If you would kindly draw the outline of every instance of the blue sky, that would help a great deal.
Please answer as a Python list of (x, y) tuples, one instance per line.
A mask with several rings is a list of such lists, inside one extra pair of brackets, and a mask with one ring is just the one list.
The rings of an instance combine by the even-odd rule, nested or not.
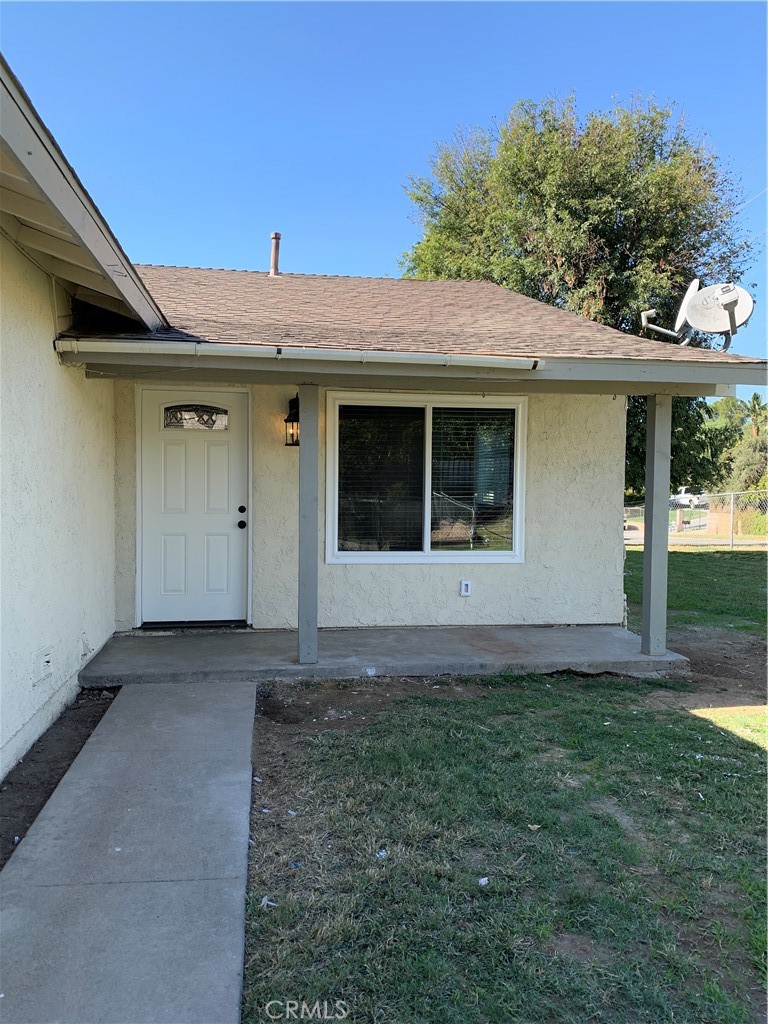
[[(426, 174), (430, 153), (459, 126), (490, 125), (521, 99), (575, 94), (580, 112), (605, 108), (639, 95), (677, 104), (694, 136), (701, 137), (740, 181), (746, 202), (766, 188), (766, 6), (762, 3), (139, 3), (55, 3), (4, 2), (0, 22), (2, 51), (133, 261), (268, 270), (270, 231), (282, 231), (281, 269), (289, 272), (399, 276), (398, 258), (420, 235), (403, 188), (409, 174)], [(756, 313), (734, 342), (735, 352), (765, 355), (765, 298), (766, 195), (745, 205), (740, 222), (763, 250), (744, 281), (758, 300)]]

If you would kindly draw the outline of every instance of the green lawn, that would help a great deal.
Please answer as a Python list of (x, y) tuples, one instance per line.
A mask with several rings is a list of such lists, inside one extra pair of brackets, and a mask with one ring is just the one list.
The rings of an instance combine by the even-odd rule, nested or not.
[[(765, 551), (718, 551), (702, 549), (669, 552), (668, 603), (668, 622), (670, 626), (694, 624), (758, 632), (766, 630), (766, 572), (768, 565)], [(642, 602), (643, 550), (630, 549), (626, 552), (625, 575), (625, 591), (630, 604), (638, 605)], [(636, 611), (630, 622), (631, 628), (640, 628)]]
[(302, 734), (274, 760), (274, 791), (260, 785), (253, 819), (244, 1006), (244, 1024), (267, 1021), (269, 1000), (344, 1000), (356, 1024), (647, 1024), (733, 1024), (758, 1020), (753, 1003), (764, 967), (764, 727), (750, 743), (688, 712), (652, 710), (643, 699), (659, 682), (534, 676), (492, 679), (483, 695), (450, 703), (436, 696), (407, 698), (392, 705), (375, 723), (356, 731)]
[(695, 710), (693, 714), (705, 719), (721, 729), (729, 731), (741, 738), (764, 747), (768, 746), (765, 739), (768, 732), (768, 709), (764, 705), (758, 706), (742, 706), (718, 708), (704, 708)]

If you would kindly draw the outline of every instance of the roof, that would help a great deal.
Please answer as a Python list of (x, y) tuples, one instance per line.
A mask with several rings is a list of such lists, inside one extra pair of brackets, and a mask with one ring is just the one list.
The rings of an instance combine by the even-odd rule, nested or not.
[(175, 329), (200, 341), (228, 344), (411, 353), (438, 353), (508, 357), (655, 360), (679, 362), (707, 361), (760, 363), (757, 359), (691, 348), (633, 336), (486, 282), (344, 277), (292, 274), (269, 275), (263, 272), (141, 265), (136, 268)]

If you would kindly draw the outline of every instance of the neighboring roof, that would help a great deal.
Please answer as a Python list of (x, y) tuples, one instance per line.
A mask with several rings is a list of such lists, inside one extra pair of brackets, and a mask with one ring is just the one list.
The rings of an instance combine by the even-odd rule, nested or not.
[(147, 329), (154, 330), (166, 324), (165, 318), (51, 134), (43, 123), (25, 92), (4, 59), (0, 57), (0, 225), (3, 233), (47, 272), (70, 286), (69, 290), (83, 301), (105, 305), (111, 311), (134, 318)]
[(760, 363), (754, 359), (635, 337), (486, 282), (341, 277), (289, 274), (274, 276), (261, 272), (140, 265), (136, 268), (176, 329), (199, 341), (228, 344), (411, 353), (581, 359), (619, 359), (688, 362), (708, 361)]

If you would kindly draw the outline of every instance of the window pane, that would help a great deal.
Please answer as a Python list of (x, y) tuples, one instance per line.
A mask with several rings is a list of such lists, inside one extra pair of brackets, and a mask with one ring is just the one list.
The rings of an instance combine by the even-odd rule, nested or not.
[(165, 406), (164, 411), (163, 427), (167, 429), (222, 430), (228, 430), (228, 413), (226, 409), (207, 405), (188, 404), (182, 405)]
[(512, 550), (514, 427), (514, 410), (443, 409), (435, 408), (433, 412), (432, 453), (431, 550)]
[(340, 551), (423, 551), (424, 471), (424, 409), (410, 408), (342, 405), (339, 409), (339, 507), (338, 546)]

